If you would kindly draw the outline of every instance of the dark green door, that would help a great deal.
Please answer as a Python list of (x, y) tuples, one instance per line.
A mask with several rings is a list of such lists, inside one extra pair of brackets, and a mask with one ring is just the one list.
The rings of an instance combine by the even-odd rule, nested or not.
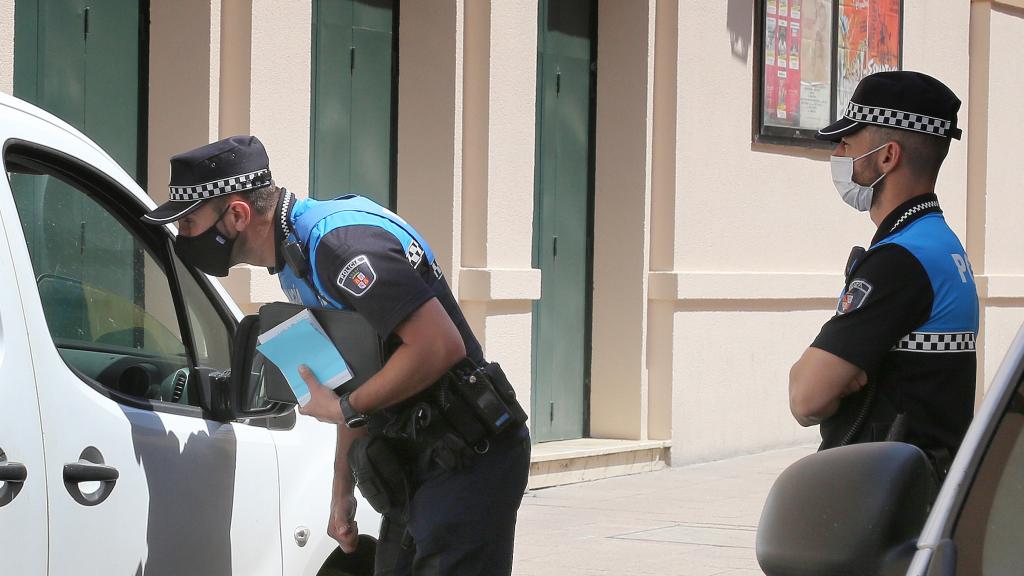
[(313, 6), (313, 96), (311, 126), (311, 195), (320, 199), (351, 193), (364, 195), (385, 206), (394, 207), (394, 33), (397, 0), (315, 0)]
[(81, 130), (103, 148), (137, 181), (144, 167), (144, 80), (140, 72), (146, 65), (139, 59), (145, 36), (145, 3), (128, 0), (20, 0), (16, 3), (15, 60), (14, 95), (47, 110)]
[(586, 434), (588, 363), (589, 356), (590, 242), (592, 191), (592, 105), (594, 82), (593, 56), (595, 9), (594, 0), (540, 0), (539, 31), (535, 204), (534, 265), (542, 270), (542, 298), (534, 304), (532, 417), (534, 437), (539, 441), (578, 438)]
[[(82, 131), (112, 156), (132, 177), (144, 185), (145, 121), (145, 63), (140, 55), (145, 54), (148, 3), (128, 0), (18, 0), (15, 10), (15, 55), (14, 94), (50, 112)], [(16, 175), (11, 182), (37, 270), (55, 270), (54, 274), (75, 278), (136, 300), (144, 299), (144, 279), (141, 274), (110, 274), (110, 270), (132, 271), (139, 253), (135, 246), (116, 235), (103, 223), (108, 213), (92, 204), (85, 203), (83, 195), (68, 193), (72, 189), (57, 179)], [(50, 261), (63, 263), (57, 269), (49, 265)]]

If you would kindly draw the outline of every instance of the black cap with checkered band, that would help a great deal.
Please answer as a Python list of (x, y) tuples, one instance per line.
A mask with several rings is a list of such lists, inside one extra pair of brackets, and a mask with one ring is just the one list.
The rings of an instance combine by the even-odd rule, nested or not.
[(836, 142), (869, 124), (924, 133), (944, 138), (960, 139), (962, 132), (957, 126), (957, 113), (962, 103), (949, 88), (937, 79), (922, 73), (909, 71), (892, 71), (872, 74), (864, 77), (857, 86), (842, 117), (832, 124), (818, 131), (816, 138)]
[(261, 188), (272, 183), (268, 156), (262, 143), (255, 136), (241, 135), (231, 137), (173, 156), (170, 161), (171, 174), (169, 189), (169, 200), (143, 217), (144, 221), (153, 224), (165, 224), (179, 220), (200, 207), (203, 201), (219, 196)]

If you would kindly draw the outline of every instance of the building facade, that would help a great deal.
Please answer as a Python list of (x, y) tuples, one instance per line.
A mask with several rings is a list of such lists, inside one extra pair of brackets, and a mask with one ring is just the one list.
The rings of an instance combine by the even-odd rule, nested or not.
[[(869, 242), (874, 226), (839, 201), (828, 178), (829, 150), (796, 138), (770, 138), (762, 128), (771, 16), (791, 7), (785, 0), (215, 0), (59, 0), (0, 1), (0, 90), (34, 101), (67, 119), (107, 148), (160, 202), (166, 199), (170, 155), (232, 134), (256, 134), (268, 148), (275, 181), (303, 197), (363, 193), (397, 210), (429, 239), (489, 359), (502, 363), (529, 410), (536, 441), (533, 485), (560, 483), (811, 442), (817, 431), (798, 427), (788, 410), (788, 370), (835, 308), (849, 246)], [(1024, 206), (1014, 173), (1013, 131), (1024, 125), (1018, 55), (1024, 52), (1024, 0), (896, 0), (899, 10), (901, 66), (938, 76), (961, 97), (962, 140), (954, 141), (936, 188), (947, 219), (966, 245), (978, 282), (983, 309), (978, 382), (987, 384), (1024, 317), (1024, 239), (1015, 223)], [(244, 311), (283, 298), (275, 280), (260, 268), (242, 267), (225, 282)], [(805, 31), (812, 5), (833, 6), (832, 0), (803, 0)]]

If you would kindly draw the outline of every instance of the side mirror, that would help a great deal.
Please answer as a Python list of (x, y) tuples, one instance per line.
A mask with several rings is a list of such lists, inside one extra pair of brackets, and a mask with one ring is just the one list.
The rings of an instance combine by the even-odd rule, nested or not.
[(240, 323), (234, 337), (232, 355), (232, 372), (229, 401), (235, 418), (260, 418), (281, 416), (294, 410), (294, 404), (274, 401), (268, 398), (267, 390), (287, 385), (287, 381), (282, 373), (255, 350), (261, 332), (259, 315), (245, 316)]
[(896, 442), (881, 442), (854, 445), (826, 450), (806, 457), (789, 466), (775, 482), (765, 502), (756, 536), (756, 557), (766, 576), (808, 576), (826, 574), (904, 574), (916, 549), (916, 540), (927, 517), (937, 489), (933, 471), (925, 454), (915, 446)]
[(277, 402), (267, 398), (266, 389), (287, 385), (283, 375), (263, 358), (256, 350), (257, 340), (260, 333), (259, 316), (251, 315), (243, 318), (237, 327), (232, 344), (232, 365), (230, 371), (218, 372), (202, 369), (195, 375), (198, 381), (199, 403), (214, 419), (221, 421), (240, 419), (276, 417), (289, 413), (295, 408), (293, 404)]

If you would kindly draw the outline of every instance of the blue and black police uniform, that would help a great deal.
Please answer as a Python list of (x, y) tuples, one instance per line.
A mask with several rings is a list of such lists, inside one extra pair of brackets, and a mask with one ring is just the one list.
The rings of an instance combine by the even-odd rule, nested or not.
[(914, 197), (891, 212), (882, 222), (866, 252), (852, 254), (846, 273), (846, 284), (835, 314), (822, 328), (812, 346), (836, 355), (866, 371), (868, 384), (858, 392), (842, 399), (838, 411), (821, 424), (822, 449), (853, 443), (893, 439), (915, 444), (930, 456), (938, 474), (943, 477), (972, 419), (975, 394), (976, 364), (976, 342), (979, 320), (978, 298), (972, 272), (964, 247), (946, 223), (934, 193)]
[[(394, 329), (431, 298), (437, 298), (461, 334), (468, 358), (481, 365), (484, 361), (482, 350), (452, 293), (428, 243), (403, 219), (365, 198), (352, 195), (329, 201), (298, 200), (285, 190), (276, 215), (279, 247), (288, 235), (306, 248), (312, 285), (296, 275), (280, 254), (277, 269), (283, 290), (292, 302), (314, 307), (353, 309), (366, 318), (384, 342), (386, 350), (393, 350), (401, 343)], [(484, 453), (474, 453), (464, 467), (443, 466), (406, 446), (402, 453), (408, 456), (413, 491), (408, 505), (385, 515), (377, 550), (376, 574), (511, 574), (516, 514), (526, 488), (531, 444), (526, 426), (518, 425), (489, 440)], [(371, 414), (371, 435), (376, 432)]]

